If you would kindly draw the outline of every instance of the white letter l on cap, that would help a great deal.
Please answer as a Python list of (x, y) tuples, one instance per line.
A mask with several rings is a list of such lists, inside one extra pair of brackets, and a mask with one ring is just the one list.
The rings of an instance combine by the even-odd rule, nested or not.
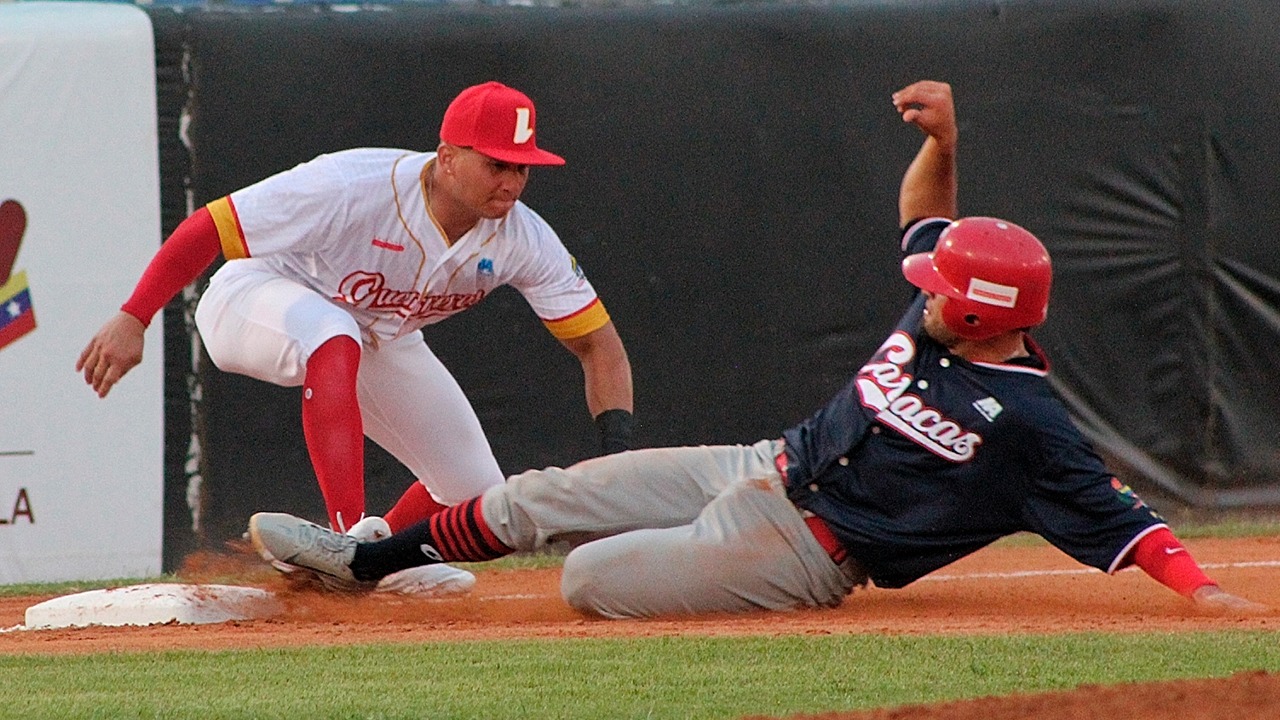
[(517, 144), (522, 144), (528, 141), (533, 135), (534, 131), (530, 124), (530, 109), (525, 107), (516, 107), (517, 119), (513, 140)]

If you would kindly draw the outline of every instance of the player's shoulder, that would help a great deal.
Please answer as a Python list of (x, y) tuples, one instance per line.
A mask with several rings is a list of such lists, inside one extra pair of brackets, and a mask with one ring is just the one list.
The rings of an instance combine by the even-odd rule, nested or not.
[(522, 201), (517, 201), (508, 214), (503, 224), (508, 234), (531, 244), (538, 244), (550, 242), (559, 244), (560, 240), (557, 234), (548, 222), (538, 213)]
[(409, 155), (425, 155), (429, 154), (413, 150), (398, 148), (370, 147), (358, 147), (337, 150), (320, 154), (316, 159), (325, 159), (337, 162), (355, 162), (393, 159)]
[(1026, 439), (1038, 438), (1039, 444), (1053, 446), (1079, 444), (1081, 437), (1079, 427), (1075, 424), (1065, 403), (1052, 387), (1047, 378), (1042, 376), (1038, 378), (1029, 377), (1018, 383), (1018, 390), (1015, 394), (1001, 393), (999, 398), (1007, 411), (1007, 424), (1022, 427)]
[(373, 173), (385, 176), (387, 169), (398, 164), (409, 163), (419, 168), (433, 157), (435, 153), (424, 153), (412, 150), (392, 148), (367, 148), (363, 147), (340, 150), (321, 154), (306, 164), (330, 169), (347, 174), (358, 175), (368, 173)]

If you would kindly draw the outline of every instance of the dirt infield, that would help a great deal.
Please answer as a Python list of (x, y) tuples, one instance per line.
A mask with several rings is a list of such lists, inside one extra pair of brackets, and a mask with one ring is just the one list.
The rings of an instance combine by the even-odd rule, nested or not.
[[(371, 643), (403, 643), (502, 638), (642, 637), (678, 635), (961, 634), (1041, 634), (1086, 631), (1115, 632), (1186, 632), (1237, 629), (1280, 631), (1280, 611), (1252, 617), (1198, 615), (1189, 604), (1137, 571), (1124, 571), (1113, 577), (1082, 567), (1047, 545), (1016, 544), (988, 548), (902, 590), (861, 589), (834, 610), (612, 622), (583, 616), (565, 606), (558, 596), (559, 570), (480, 570), (476, 589), (464, 599), (415, 600), (375, 596), (353, 598), (292, 591), (272, 572), (237, 556), (196, 557), (179, 575), (189, 582), (235, 582), (275, 590), (285, 606), (284, 614), (270, 619), (205, 625), (0, 632), (0, 653), (87, 653), (181, 648), (216, 649)], [(1025, 718), (1052, 720), (1100, 716), (1131, 719), (1280, 718), (1280, 675), (1257, 672), (1222, 680), (1116, 687), (1085, 687), (1071, 693), (987, 699), (889, 711), (805, 716), (825, 720), (951, 720)], [(1224, 587), (1251, 599), (1280, 608), (1280, 537), (1187, 541), (1190, 551)], [(0, 598), (0, 629), (23, 624), (25, 609), (48, 597)]]

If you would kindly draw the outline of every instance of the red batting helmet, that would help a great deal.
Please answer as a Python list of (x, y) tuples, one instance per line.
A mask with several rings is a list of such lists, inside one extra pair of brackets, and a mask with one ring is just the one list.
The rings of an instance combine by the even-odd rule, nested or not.
[(1037, 326), (1046, 319), (1052, 275), (1050, 259), (1046, 249), (1032, 233), (1011, 222), (989, 217), (971, 217), (954, 221), (942, 232), (933, 252), (913, 254), (903, 260), (903, 275), (916, 287), (948, 297), (941, 317), (948, 328), (964, 339), (983, 340), (1009, 330)]

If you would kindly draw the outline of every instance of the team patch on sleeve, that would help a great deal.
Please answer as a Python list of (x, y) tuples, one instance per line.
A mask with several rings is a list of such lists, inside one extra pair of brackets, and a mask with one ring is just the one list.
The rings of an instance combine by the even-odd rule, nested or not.
[(250, 257), (247, 245), (237, 214), (229, 196), (225, 196), (207, 204), (208, 208), (217, 228), (224, 257), (229, 260)]
[(598, 296), (590, 304), (578, 311), (565, 317), (549, 320), (543, 320), (544, 324), (555, 337), (562, 340), (571, 339), (583, 336), (598, 329), (608, 323), (610, 318)]

